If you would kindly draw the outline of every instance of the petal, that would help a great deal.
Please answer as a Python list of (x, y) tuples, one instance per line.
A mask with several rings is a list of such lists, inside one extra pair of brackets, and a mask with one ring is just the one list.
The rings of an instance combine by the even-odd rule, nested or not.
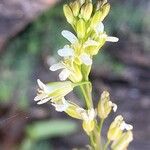
[(70, 42), (73, 44), (78, 41), (77, 37), (72, 33), (71, 32), (67, 30), (63, 30), (61, 33), (63, 37), (64, 37)]
[(89, 115), (89, 120), (93, 120), (94, 119), (96, 114), (94, 109), (92, 107), (92, 109), (88, 111)]
[(45, 84), (43, 82), (42, 83), (40, 79), (37, 79), (37, 82), (39, 86), (42, 90), (46, 90), (47, 89)]
[(127, 129), (125, 130), (132, 130), (133, 128), (133, 126), (129, 124), (126, 124), (125, 128)]
[(117, 37), (109, 36), (106, 38), (106, 41), (113, 42), (118, 42), (119, 40)]
[(90, 39), (88, 39), (84, 44), (84, 48), (91, 46), (98, 46), (99, 43), (94, 40)]
[(60, 72), (59, 77), (59, 79), (62, 81), (66, 80), (69, 76), (70, 75), (70, 71), (68, 69), (64, 69)]
[(62, 56), (60, 57), (66, 57), (75, 55), (74, 54), (74, 50), (72, 48), (64, 47), (63, 49), (59, 49), (58, 51), (58, 55)]
[(55, 71), (61, 69), (65, 68), (63, 67), (65, 66), (61, 63), (55, 63), (57, 64), (53, 64), (49, 69), (52, 71)]
[(114, 103), (112, 103), (112, 108), (115, 113), (117, 110), (117, 105)]
[(39, 94), (41, 95), (37, 95), (34, 99), (34, 101), (38, 101), (47, 97), (47, 95), (43, 94)]
[(86, 65), (91, 65), (92, 64), (92, 60), (88, 54), (85, 53), (81, 55), (80, 58), (82, 62)]
[(104, 26), (102, 22), (101, 22), (97, 25), (96, 29), (96, 33), (103, 33), (104, 31)]
[(37, 103), (38, 105), (43, 104), (49, 101), (50, 99), (51, 98), (46, 98), (42, 100)]
[(62, 104), (52, 103), (53, 107), (54, 106), (56, 111), (61, 112), (65, 111), (68, 107), (69, 105), (69, 104), (63, 97), (62, 102)]

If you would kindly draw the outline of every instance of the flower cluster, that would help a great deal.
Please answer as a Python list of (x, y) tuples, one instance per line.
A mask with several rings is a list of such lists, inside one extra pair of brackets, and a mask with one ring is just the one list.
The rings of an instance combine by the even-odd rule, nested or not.
[(108, 13), (110, 8), (110, 4), (105, 1), (101, 2), (99, 1), (96, 8), (93, 6), (92, 2), (88, 1), (86, 1), (76, 0), (76, 1), (65, 4), (63, 8), (65, 16), (68, 22), (69, 23), (70, 23), (74, 30), (75, 34), (67, 30), (63, 30), (61, 33), (63, 37), (67, 39), (70, 43), (69, 45), (65, 45), (63, 48), (58, 50), (58, 55), (62, 57), (63, 59), (62, 61), (58, 63), (51, 66), (49, 70), (54, 71), (61, 69), (62, 70), (59, 75), (60, 80), (64, 81), (68, 78), (69, 79), (73, 82), (79, 82), (84, 79), (83, 74), (87, 72), (87, 69), (81, 69), (84, 68), (89, 68), (92, 64), (92, 60), (93, 56), (97, 54), (100, 49), (104, 44), (107, 41), (113, 42), (117, 42), (118, 38), (110, 36), (108, 36), (104, 30), (104, 26), (102, 22)]
[[(101, 95), (100, 99), (96, 108), (93, 107), (92, 93), (92, 86), (89, 80), (89, 75), (91, 68), (93, 60), (93, 56), (97, 54), (106, 41), (117, 42), (118, 38), (107, 35), (104, 29), (103, 21), (107, 15), (110, 9), (110, 4), (105, 0), (100, 0), (94, 5), (91, 0), (76, 0), (64, 5), (63, 10), (68, 23), (73, 27), (74, 33), (67, 30), (64, 30), (61, 32), (62, 36), (68, 40), (70, 44), (66, 45), (62, 48), (58, 50), (58, 55), (62, 57), (59, 63), (53, 64), (50, 68), (51, 72), (52, 71), (62, 70), (59, 74), (60, 82), (53, 82), (46, 84), (42, 83), (39, 79), (37, 80), (39, 87), (37, 95), (34, 99), (38, 104), (42, 104), (48, 102), (48, 101), (54, 106), (56, 111), (60, 112), (64, 112), (71, 117), (81, 120), (83, 129), (90, 138), (90, 145), (91, 149), (98, 150), (104, 146), (101, 142), (101, 130), (104, 120), (108, 117), (112, 110), (116, 112), (118, 106), (110, 100), (110, 96), (108, 92), (104, 91)], [(130, 125), (125, 123), (122, 116), (117, 116), (110, 126), (107, 135), (108, 141), (111, 145), (112, 150), (125, 150), (133, 138), (132, 131), (131, 131), (133, 127)], [(85, 99), (86, 108), (82, 108), (82, 107), (70, 101), (65, 99), (65, 96), (72, 91), (76, 86), (80, 87)], [(108, 145), (107, 143), (103, 148), (106, 150)]]

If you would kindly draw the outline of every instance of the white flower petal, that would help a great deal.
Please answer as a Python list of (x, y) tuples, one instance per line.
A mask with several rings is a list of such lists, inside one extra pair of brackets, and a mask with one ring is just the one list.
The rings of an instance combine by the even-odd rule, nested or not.
[(39, 80), (41, 79), (37, 79), (37, 82), (41, 90), (43, 90), (46, 94), (48, 91), (47, 86), (42, 82)]
[(120, 129), (123, 131), (126, 127), (125, 128), (126, 124), (124, 121), (123, 121), (120, 126)]
[(84, 54), (81, 55), (80, 58), (82, 62), (86, 65), (91, 65), (92, 64), (92, 60), (89, 55), (84, 53)]
[(129, 124), (126, 124), (126, 130), (132, 130), (133, 128), (133, 126)]
[(114, 103), (112, 103), (112, 108), (115, 113), (117, 110), (117, 105)]
[(89, 120), (93, 120), (94, 119), (96, 114), (94, 109), (92, 107), (92, 109), (88, 111), (89, 115)]
[(118, 42), (119, 40), (117, 37), (109, 36), (106, 38), (106, 41), (113, 42)]
[(121, 131), (122, 130), (126, 129), (127, 130), (132, 130), (133, 128), (133, 126), (129, 124), (128, 124), (123, 121), (121, 125), (120, 126)]
[(63, 30), (61, 33), (63, 37), (64, 37), (70, 42), (73, 44), (78, 41), (77, 37), (72, 33), (71, 32), (67, 30)]
[(34, 99), (34, 101), (38, 101), (47, 97), (47, 95), (43, 94), (39, 94), (41, 95), (37, 95)]
[(43, 99), (36, 104), (40, 105), (43, 104), (49, 101), (50, 99), (51, 98), (47, 98)]
[(95, 29), (97, 34), (105, 32), (104, 31), (104, 26), (102, 22), (101, 22), (97, 25), (96, 29)]
[(61, 69), (65, 68), (63, 67), (65, 66), (61, 63), (55, 63), (57, 64), (53, 64), (49, 69), (52, 71), (55, 71)]
[(62, 81), (66, 80), (69, 76), (70, 75), (70, 71), (68, 69), (64, 69), (60, 72), (59, 77), (59, 79)]
[(84, 44), (84, 48), (91, 46), (98, 46), (99, 44), (99, 43), (91, 39), (88, 39)]
[(74, 50), (71, 48), (64, 47), (63, 49), (59, 49), (58, 51), (58, 55), (62, 56), (60, 57), (66, 57), (75, 55), (74, 54)]
[(62, 100), (62, 104), (52, 103), (53, 107), (54, 106), (56, 111), (61, 112), (65, 111), (68, 107), (69, 105), (67, 101), (63, 98)]

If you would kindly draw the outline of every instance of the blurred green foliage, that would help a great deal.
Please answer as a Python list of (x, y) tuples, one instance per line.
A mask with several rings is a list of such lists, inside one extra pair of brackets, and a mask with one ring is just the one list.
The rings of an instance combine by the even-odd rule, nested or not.
[(27, 94), (28, 90), (30, 90), (33, 82), (31, 78), (31, 74), (33, 73), (36, 68), (35, 68), (38, 63), (39, 57), (42, 53), (47, 52), (53, 54), (54, 50), (58, 49), (59, 48), (63, 46), (64, 40), (61, 36), (61, 32), (65, 26), (65, 21), (62, 14), (62, 10), (59, 8), (62, 8), (62, 3), (61, 5), (55, 7), (55, 8), (51, 9), (46, 12), (34, 22), (27, 27), (24, 32), (20, 33), (20, 35), (19, 35), (10, 41), (6, 49), (4, 54), (0, 56), (0, 88), (1, 86), (0, 95), (0, 102), (7, 103), (14, 100), (15, 99), (16, 100), (19, 107), (24, 107), (28, 106), (28, 98)]
[(34, 123), (27, 126), (26, 131), (26, 137), (22, 143), (20, 149), (21, 150), (48, 150), (53, 149), (52, 144), (51, 146), (50, 142), (46, 141), (46, 139), (56, 137), (60, 137), (72, 134), (77, 130), (77, 124), (75, 122), (67, 120), (63, 120), (59, 119), (61, 120), (54, 120), (42, 121), (38, 121)]
[(107, 28), (109, 32), (116, 32), (120, 33), (120, 30), (122, 30), (122, 28), (126, 28), (127, 26), (127, 29), (133, 32), (137, 32), (137, 33), (141, 32), (143, 21), (143, 14), (144, 16), (143, 6), (142, 6), (137, 5), (136, 7), (134, 3), (133, 5), (133, 1), (125, 1), (127, 2), (120, 3), (116, 3), (112, 6), (112, 10), (111, 10), (106, 23), (106, 27), (107, 26), (109, 27)]
[(26, 129), (27, 135), (27, 136), (34, 140), (39, 140), (48, 138), (53, 137), (62, 136), (70, 134), (75, 132), (77, 128), (76, 124), (74, 123), (76, 122), (65, 120), (52, 120), (48, 121), (39, 121), (37, 122), (27, 126), (27, 131)]

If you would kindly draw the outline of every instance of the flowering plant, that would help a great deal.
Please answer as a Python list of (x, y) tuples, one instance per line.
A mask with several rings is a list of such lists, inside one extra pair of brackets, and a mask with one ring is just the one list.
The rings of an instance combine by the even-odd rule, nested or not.
[[(62, 57), (61, 61), (57, 63), (52, 65), (50, 68), (51, 71), (61, 70), (59, 76), (60, 82), (53, 82), (46, 84), (42, 83), (39, 79), (37, 80), (39, 87), (37, 95), (34, 100), (37, 101), (37, 104), (42, 104), (50, 101), (53, 106), (55, 107), (56, 111), (63, 112), (74, 118), (81, 120), (83, 129), (89, 138), (90, 140), (89, 145), (89, 149), (96, 150), (106, 150), (109, 146), (113, 150), (125, 150), (133, 139), (132, 129), (132, 125), (126, 123), (121, 115), (118, 115), (111, 124), (108, 130), (107, 135), (107, 142), (102, 142), (101, 131), (105, 120), (112, 111), (116, 112), (118, 106), (110, 100), (110, 94), (106, 91), (102, 92), (101, 96), (96, 108), (94, 108), (92, 97), (92, 85), (89, 79), (89, 75), (91, 68), (94, 56), (99, 52), (101, 48), (107, 41), (112, 42), (117, 42), (118, 38), (116, 37), (108, 36), (104, 29), (103, 21), (107, 15), (110, 9), (110, 4), (105, 0), (98, 0), (95, 5), (91, 0), (76, 0), (64, 5), (63, 10), (68, 23), (72, 26), (75, 34), (67, 30), (63, 30), (61, 34), (65, 38), (71, 43), (65, 46), (61, 49), (58, 50), (58, 55)], [(74, 103), (70, 101), (65, 99), (65, 96), (74, 89), (75, 86), (79, 86), (84, 96), (86, 108), (83, 108)]]

